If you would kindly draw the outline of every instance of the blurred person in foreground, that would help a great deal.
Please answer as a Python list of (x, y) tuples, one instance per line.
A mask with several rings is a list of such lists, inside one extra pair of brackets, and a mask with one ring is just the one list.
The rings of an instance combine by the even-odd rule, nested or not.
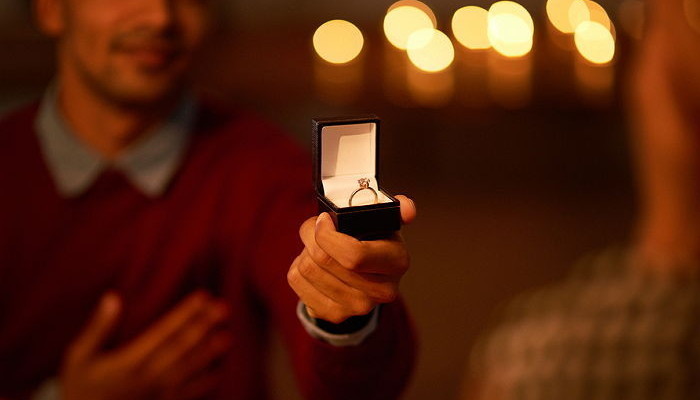
[[(366, 243), (337, 232), (327, 213), (314, 218), (309, 157), (274, 127), (246, 113), (197, 98), (188, 88), (188, 72), (213, 20), (213, 4), (207, 0), (35, 0), (33, 6), (40, 30), (56, 39), (58, 72), (41, 101), (12, 113), (0, 121), (0, 315), (0, 398), (6, 399), (119, 400), (158, 399), (267, 399), (266, 351), (270, 326), (282, 331), (302, 393), (309, 399), (386, 399), (398, 397), (409, 378), (414, 356), (412, 331), (402, 303), (397, 300), (398, 283), (410, 263), (400, 236)], [(401, 196), (401, 212), (406, 223), (416, 215), (412, 201)]]
[(581, 260), (566, 280), (521, 296), (507, 307), (502, 320), (479, 344), (474, 352), (472, 382), (463, 398), (503, 399), (700, 399), (700, 118), (700, 31), (693, 29), (693, 25), (700, 27), (700, 14), (684, 13), (684, 7), (694, 6), (700, 11), (699, 1), (653, 0), (647, 4), (647, 36), (643, 41), (629, 86), (634, 146), (636, 150), (641, 198), (641, 213), (635, 240), (629, 248), (605, 251)]

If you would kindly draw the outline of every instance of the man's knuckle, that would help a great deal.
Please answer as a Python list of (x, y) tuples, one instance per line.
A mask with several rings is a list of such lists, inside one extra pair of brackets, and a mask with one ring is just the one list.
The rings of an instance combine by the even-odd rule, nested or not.
[(341, 323), (342, 322), (346, 319), (347, 319), (347, 312), (344, 312), (339, 309), (332, 309), (327, 313), (327, 317), (323, 319), (325, 319), (332, 323), (337, 324)]
[(308, 229), (309, 224), (311, 224), (313, 219), (311, 218), (309, 219), (308, 219), (301, 224), (298, 231), (300, 237), (303, 238), (307, 235)]
[(312, 248), (308, 250), (311, 257), (317, 264), (327, 266), (331, 265), (334, 261), (332, 257), (327, 253), (323, 250), (319, 248)]
[(295, 265), (288, 270), (287, 275), (287, 280), (289, 285), (291, 286), (295, 286), (298, 282), (299, 278), (299, 274), (298, 269)]
[(351, 312), (352, 315), (365, 315), (371, 312), (373, 308), (373, 304), (371, 302), (367, 301), (359, 301), (354, 304), (352, 309)]
[(398, 292), (397, 288), (392, 285), (390, 286), (381, 286), (374, 292), (373, 296), (378, 303), (390, 303), (396, 300), (398, 296)]
[(330, 298), (326, 297), (324, 297), (320, 303), (322, 308), (320, 308), (326, 312), (330, 313), (334, 312), (338, 310), (338, 305), (335, 301)]
[(313, 278), (316, 274), (317, 273), (316, 269), (317, 267), (311, 262), (307, 260), (308, 261), (302, 262), (298, 265), (298, 270), (300, 275), (308, 279)]
[(321, 309), (316, 311), (323, 316), (319, 317), (333, 323), (339, 323), (343, 321), (348, 313), (345, 306), (339, 304), (328, 298), (321, 302)]
[(328, 266), (331, 265), (335, 261), (332, 256), (331, 256), (327, 253), (325, 251), (321, 251), (320, 260), (319, 260), (323, 266), (324, 265)]
[(348, 262), (347, 268), (353, 270), (357, 270), (362, 268), (366, 264), (367, 260), (367, 256), (365, 252), (361, 251), (353, 251), (349, 257)]

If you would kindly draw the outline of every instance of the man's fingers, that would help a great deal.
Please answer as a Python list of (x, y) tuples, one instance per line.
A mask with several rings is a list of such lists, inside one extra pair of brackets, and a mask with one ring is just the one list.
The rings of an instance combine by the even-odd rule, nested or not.
[(121, 301), (118, 295), (112, 292), (107, 292), (101, 299), (90, 321), (73, 343), (68, 355), (74, 359), (82, 359), (87, 358), (99, 350), (104, 341), (114, 326), (118, 318), (121, 307)]
[[(302, 240), (309, 242), (310, 251), (318, 263), (321, 255), (326, 254), (328, 259), (334, 260), (345, 268), (360, 273), (366, 273), (390, 275), (402, 275), (408, 267), (408, 254), (401, 238), (397, 232), (389, 238), (384, 240), (368, 241), (360, 241), (348, 235), (338, 232), (327, 213), (322, 213), (316, 220), (314, 235), (314, 241), (322, 252), (315, 249), (311, 240), (303, 237), (307, 227), (302, 226)], [(320, 262), (324, 266), (333, 264), (330, 262)]]
[(222, 304), (217, 304), (210, 307), (192, 320), (178, 332), (171, 337), (153, 353), (152, 358), (146, 366), (147, 374), (155, 377), (168, 374), (168, 370), (176, 367), (193, 352), (197, 352), (202, 350), (208, 348), (210, 339), (209, 336), (213, 329), (225, 321), (228, 316), (228, 309)]
[(337, 231), (333, 222), (328, 214), (324, 212), (319, 215), (315, 222), (314, 238), (319, 247), (340, 264), (348, 268), (352, 265), (356, 263), (358, 255), (363, 255), (365, 252), (364, 247), (364, 243), (351, 236), (341, 233)]
[(414, 201), (406, 196), (402, 195), (398, 195), (394, 197), (400, 202), (400, 209), (402, 220), (404, 224), (410, 224), (415, 218), (417, 214), (417, 209)]
[[(333, 296), (330, 283), (325, 285), (329, 287), (325, 291), (322, 285), (326, 282), (338, 281), (351, 289), (355, 289), (359, 292), (363, 293), (376, 303), (389, 303), (393, 301), (398, 294), (398, 289), (395, 276), (389, 275), (376, 274), (353, 271), (344, 267), (334, 260), (316, 244), (312, 235), (311, 242), (303, 250), (302, 255), (310, 258), (317, 267), (322, 269), (335, 279), (332, 280), (323, 276), (310, 265), (299, 267), (301, 273), (308, 280), (323, 292), (330, 297), (337, 298), (340, 296)], [(314, 279), (318, 276), (318, 284)]]
[(305, 250), (312, 259), (318, 264), (322, 266), (341, 266), (338, 262), (320, 247), (316, 240), (316, 218), (312, 218), (303, 223), (300, 229), (300, 237), (305, 247)]
[(334, 323), (340, 323), (350, 315), (349, 312), (344, 305), (337, 303), (332, 299), (325, 295), (317, 289), (305, 278), (300, 273), (297, 266), (301, 257), (300, 255), (295, 261), (289, 271), (287, 277), (290, 286), (307, 307), (312, 310), (311, 316), (324, 319)]
[(364, 292), (353, 287), (345, 282), (337, 276), (315, 263), (307, 253), (303, 253), (296, 267), (301, 275), (315, 288), (320, 292), (337, 303), (342, 304), (352, 313), (356, 315), (363, 315), (368, 313), (374, 308), (375, 304)]
[(222, 331), (209, 334), (206, 338), (195, 350), (191, 351), (168, 369), (162, 379), (165, 385), (169, 387), (178, 387), (191, 380), (193, 377), (202, 373), (206, 374), (210, 373), (209, 368), (214, 362), (222, 358), (230, 348), (232, 339), (230, 333)]
[(125, 350), (125, 356), (128, 358), (132, 357), (145, 359), (149, 356), (160, 346), (170, 338), (186, 326), (201, 313), (206, 312), (208, 308), (212, 306), (212, 301), (209, 295), (202, 291), (198, 291), (190, 295), (183, 300), (173, 309), (167, 314), (150, 327), (147, 331), (133, 341)]

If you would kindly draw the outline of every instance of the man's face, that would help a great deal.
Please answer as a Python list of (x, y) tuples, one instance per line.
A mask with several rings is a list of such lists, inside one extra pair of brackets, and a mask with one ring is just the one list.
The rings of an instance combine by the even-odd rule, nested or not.
[(58, 2), (60, 29), (56, 32), (59, 44), (59, 67), (63, 70), (59, 73), (71, 73), (93, 91), (107, 100), (128, 106), (139, 106), (157, 103), (180, 89), (190, 66), (193, 56), (203, 39), (210, 22), (209, 0), (46, 0)]
[(656, 22), (665, 35), (664, 50), (669, 58), (673, 82), (678, 90), (683, 96), (682, 101), (692, 103), (695, 110), (700, 103), (700, 0), (667, 1), (657, 0), (657, 6), (655, 10), (658, 14)]

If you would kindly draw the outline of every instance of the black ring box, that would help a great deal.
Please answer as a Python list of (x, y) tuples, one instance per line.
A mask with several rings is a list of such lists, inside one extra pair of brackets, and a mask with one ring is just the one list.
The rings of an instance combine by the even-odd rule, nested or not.
[[(380, 119), (374, 115), (350, 117), (318, 118), (312, 120), (313, 178), (320, 212), (328, 212), (333, 220), (338, 231), (363, 240), (369, 240), (387, 237), (401, 228), (400, 202), (379, 185), (379, 158)], [(349, 206), (349, 198), (354, 191), (359, 188), (358, 178), (369, 178), (371, 187), (375, 189), (379, 197), (379, 202)], [(364, 196), (371, 195), (368, 190), (357, 193), (357, 197)]]

